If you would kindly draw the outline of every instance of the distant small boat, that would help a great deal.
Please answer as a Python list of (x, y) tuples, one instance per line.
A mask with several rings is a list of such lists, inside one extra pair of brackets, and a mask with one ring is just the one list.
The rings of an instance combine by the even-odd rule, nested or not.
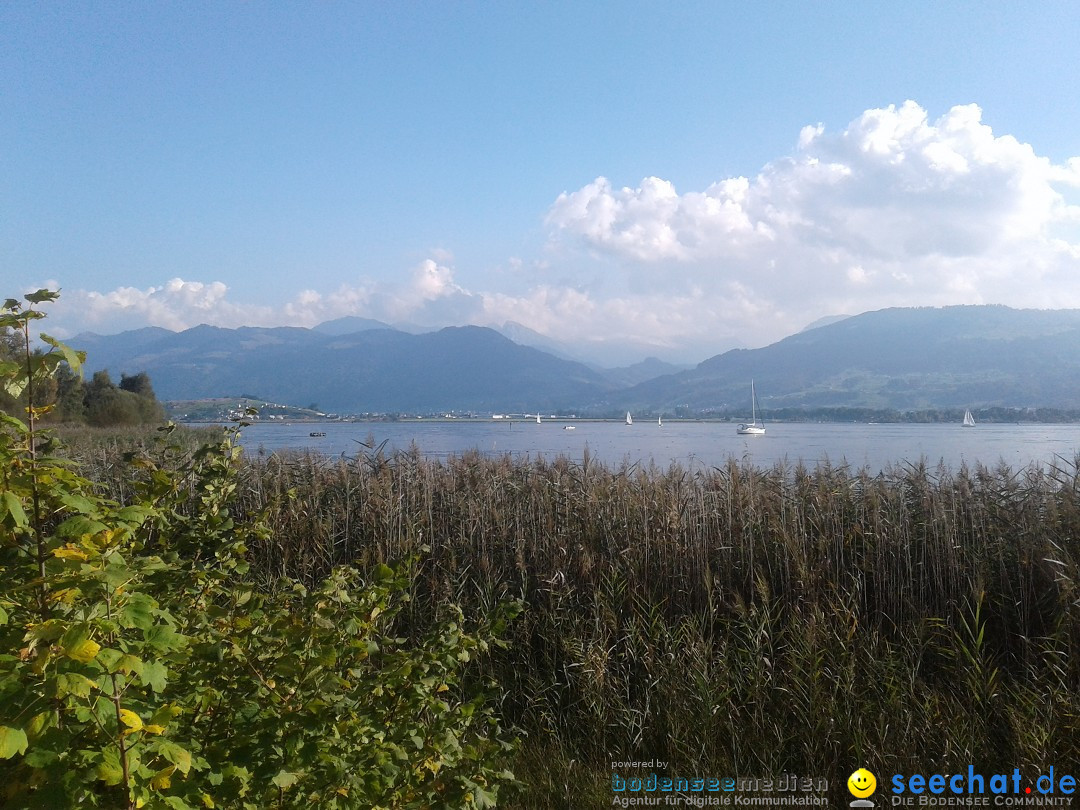
[(662, 420), (662, 416), (658, 416), (658, 426), (662, 427), (663, 425)]
[(327, 435), (326, 432), (316, 432), (314, 431), (309, 433), (309, 437), (324, 437)]
[(577, 426), (570, 425), (566, 425), (562, 428), (565, 430), (575, 430)]
[(625, 422), (626, 425), (632, 425), (633, 423), (632, 417), (629, 411), (628, 411), (626, 415)]
[(962, 424), (963, 427), (975, 427), (976, 424), (970, 410), (965, 410), (965, 412)]
[(541, 424), (541, 417), (539, 413), (536, 416), (536, 422), (537, 424)]
[(737, 433), (741, 435), (764, 435), (766, 432), (763, 422), (759, 422), (756, 416), (756, 393), (752, 379), (752, 419), (751, 423), (738, 424)]

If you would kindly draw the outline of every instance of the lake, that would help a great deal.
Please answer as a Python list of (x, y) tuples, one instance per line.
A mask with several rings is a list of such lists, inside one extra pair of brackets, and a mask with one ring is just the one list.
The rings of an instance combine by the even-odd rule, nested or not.
[[(664, 468), (674, 462), (688, 468), (721, 466), (732, 457), (762, 466), (803, 461), (811, 465), (822, 460), (880, 471), (893, 462), (924, 460), (935, 467), (940, 461), (955, 469), (962, 463), (994, 465), (1002, 461), (1013, 467), (1071, 462), (1080, 451), (1080, 424), (984, 424), (965, 429), (958, 424), (770, 423), (764, 436), (739, 436), (733, 423), (696, 421), (638, 422), (629, 426), (620, 421), (550, 420), (538, 424), (521, 420), (415, 420), (397, 422), (317, 423), (256, 423), (243, 430), (242, 443), (248, 453), (269, 452), (285, 449), (310, 450), (332, 456), (353, 456), (364, 450), (363, 443), (386, 443), (386, 451), (409, 449), (414, 443), (425, 457), (441, 459), (471, 451), (494, 456), (509, 454), (516, 459), (564, 456), (579, 463), (585, 455), (609, 465), (652, 462)], [(325, 432), (325, 436), (311, 437), (311, 431)]]

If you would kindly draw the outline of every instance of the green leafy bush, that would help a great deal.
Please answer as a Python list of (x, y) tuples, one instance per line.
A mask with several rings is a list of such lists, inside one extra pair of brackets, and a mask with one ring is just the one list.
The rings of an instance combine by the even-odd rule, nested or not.
[[(470, 676), (469, 662), (495, 645), (517, 605), (503, 605), (468, 633), (460, 611), (450, 610), (418, 645), (408, 645), (394, 630), (399, 611), (409, 598), (410, 559), (395, 569), (381, 563), (368, 574), (341, 567), (310, 590), (295, 581), (257, 582), (245, 562), (248, 543), (268, 533), (262, 519), (235, 520), (239, 450), (231, 433), (191, 454), (168, 445), (166, 429), (159, 453), (129, 460), (137, 495), (126, 505), (104, 498), (75, 465), (53, 454), (54, 438), (37, 427), (50, 408), (30, 406), (25, 420), (0, 415), (0, 804), (6, 807), (304, 807), (337, 808), (493, 806), (514, 777), (501, 766), (514, 747), (489, 708), (488, 689)], [(44, 335), (51, 351), (0, 367), (3, 389), (16, 399), (52, 377), (63, 362), (76, 371), (84, 357)], [(0, 325), (29, 334), (29, 323), (43, 315), (9, 298), (0, 314)], [(33, 306), (56, 298), (45, 290), (26, 297)]]

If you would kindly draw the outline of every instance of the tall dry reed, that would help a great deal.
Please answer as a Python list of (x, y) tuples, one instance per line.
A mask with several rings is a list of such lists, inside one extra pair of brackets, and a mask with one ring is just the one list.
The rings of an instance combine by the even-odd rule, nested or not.
[(522, 806), (559, 807), (585, 796), (604, 804), (612, 759), (664, 759), (673, 774), (706, 776), (798, 773), (829, 777), (837, 786), (860, 764), (882, 773), (923, 768), (1068, 766), (1080, 763), (1080, 541), (1080, 473), (1072, 461), (1050, 469), (893, 467), (878, 475), (842, 466), (755, 468), (735, 461), (707, 470), (498, 458), (469, 454), (438, 463), (414, 451), (388, 455), (370, 446), (352, 459), (281, 453), (250, 459), (245, 469), (245, 510), (268, 512), (274, 532), (252, 557), (269, 582), (283, 572), (315, 582), (341, 562), (367, 567), (429, 547), (415, 578), (407, 631), (421, 629), (447, 602), (475, 610), (514, 596), (527, 606), (511, 632), (512, 646), (484, 665), (504, 688), (503, 715), (526, 735), (518, 771), (531, 786)]

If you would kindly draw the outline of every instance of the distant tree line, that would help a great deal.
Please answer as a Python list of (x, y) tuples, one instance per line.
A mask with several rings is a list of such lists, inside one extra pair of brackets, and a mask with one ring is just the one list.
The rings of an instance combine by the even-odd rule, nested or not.
[[(108, 371), (98, 371), (87, 381), (63, 363), (53, 377), (40, 382), (34, 392), (34, 407), (54, 406), (46, 418), (51, 421), (87, 424), (95, 426), (130, 425), (160, 422), (165, 418), (164, 409), (157, 399), (149, 377), (145, 372), (130, 375), (122, 374), (119, 384), (114, 383)], [(26, 347), (22, 334), (5, 328), (0, 333), (0, 364), (16, 363), (25, 358)], [(29, 394), (25, 391), (18, 398), (0, 390), (0, 411), (16, 416), (24, 416)], [(32, 357), (40, 356), (42, 350), (34, 348), (31, 352)]]

